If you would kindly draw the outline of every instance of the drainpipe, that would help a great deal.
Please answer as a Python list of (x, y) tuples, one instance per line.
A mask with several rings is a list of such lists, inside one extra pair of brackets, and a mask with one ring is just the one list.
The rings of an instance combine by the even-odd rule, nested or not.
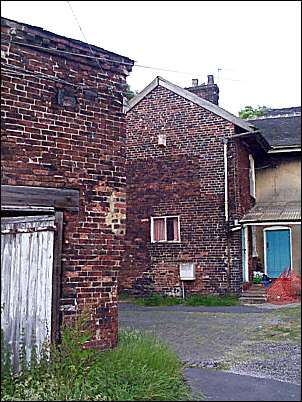
[(226, 138), (223, 139), (224, 163), (224, 207), (225, 215), (227, 243), (227, 274), (228, 290), (229, 293), (231, 285), (230, 274), (231, 274), (230, 269), (231, 265), (230, 246), (230, 241), (229, 222), (229, 218), (228, 197), (228, 166), (227, 159), (228, 139)]
[(223, 139), (224, 151), (224, 203), (225, 209), (224, 207), (225, 213), (225, 221), (228, 222), (228, 173), (227, 154), (227, 149), (228, 139), (226, 138)]

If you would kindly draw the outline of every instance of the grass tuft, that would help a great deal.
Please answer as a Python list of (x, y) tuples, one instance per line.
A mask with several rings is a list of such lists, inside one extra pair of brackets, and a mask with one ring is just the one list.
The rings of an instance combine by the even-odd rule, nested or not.
[(19, 374), (15, 374), (12, 369), (5, 366), (5, 370), (1, 372), (1, 401), (17, 401), (72, 401), (76, 400), (89, 401), (172, 401), (192, 400), (189, 389), (183, 380), (181, 364), (175, 353), (154, 337), (132, 330), (121, 331), (119, 335), (119, 345), (114, 349), (103, 352), (96, 350), (90, 350), (82, 348), (88, 336), (82, 326), (83, 322), (79, 327), (68, 327), (64, 329), (62, 344), (58, 347), (53, 347), (50, 360), (42, 356), (40, 360), (25, 366)]
[(165, 296), (159, 295), (161, 294), (154, 293), (148, 297), (140, 299), (136, 299), (135, 302), (136, 304), (146, 306), (170, 306), (182, 304), (183, 300), (179, 298), (175, 297)]
[(238, 297), (234, 296), (226, 295), (226, 296), (204, 295), (200, 295), (196, 294), (191, 296), (186, 299), (185, 304), (191, 306), (234, 306), (239, 305), (239, 302)]
[(183, 299), (175, 297), (163, 296), (159, 294), (155, 293), (145, 298), (135, 298), (123, 296), (121, 300), (131, 303), (143, 306), (151, 307), (152, 306), (172, 306), (177, 305), (200, 306), (235, 306), (240, 304), (238, 297), (230, 295), (221, 296), (211, 295), (200, 295), (198, 294), (192, 295), (183, 300)]

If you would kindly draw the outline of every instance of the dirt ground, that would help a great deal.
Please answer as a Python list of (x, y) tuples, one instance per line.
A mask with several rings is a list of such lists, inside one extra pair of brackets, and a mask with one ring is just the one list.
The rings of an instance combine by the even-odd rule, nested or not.
[(120, 328), (132, 328), (150, 332), (169, 344), (177, 353), (186, 367), (204, 367), (236, 373), (288, 382), (295, 384), (300, 384), (301, 376), (301, 314), (300, 306), (274, 308), (267, 305), (251, 307), (247, 306), (229, 307), (188, 307), (182, 306), (160, 307), (143, 307), (126, 303), (120, 303), (119, 312)]

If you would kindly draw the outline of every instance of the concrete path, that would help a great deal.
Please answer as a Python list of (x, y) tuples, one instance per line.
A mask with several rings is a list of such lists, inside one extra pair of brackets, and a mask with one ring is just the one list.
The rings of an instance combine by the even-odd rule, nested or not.
[(179, 312), (185, 313), (186, 312), (199, 313), (197, 312), (210, 313), (230, 313), (236, 314), (257, 313), (261, 313), (267, 312), (267, 308), (263, 307), (263, 305), (259, 305), (257, 306), (253, 305), (227, 306), (228, 307), (222, 306), (187, 306), (183, 305), (165, 306), (157, 307), (159, 306), (151, 307), (146, 307), (124, 302), (119, 302), (119, 311), (141, 311), (150, 312), (154, 311)]
[[(297, 385), (270, 379), (247, 376), (213, 370), (196, 368), (187, 368), (185, 371), (185, 377), (192, 390), (193, 394), (197, 400), (214, 401), (301, 401), (301, 387)], [(199, 398), (202, 393), (203, 399)]]
[(290, 339), (280, 336), (264, 336), (266, 332), (271, 333), (271, 328), (282, 322), (289, 320), (293, 315), (279, 309), (260, 306), (208, 307), (173, 306), (165, 307), (146, 307), (125, 303), (121, 303), (119, 307), (119, 318), (120, 328), (129, 328), (149, 332), (160, 338), (174, 349), (185, 366), (185, 375), (195, 395), (201, 392), (206, 396), (206, 400), (221, 401), (300, 401), (301, 361), (300, 342), (298, 338)]

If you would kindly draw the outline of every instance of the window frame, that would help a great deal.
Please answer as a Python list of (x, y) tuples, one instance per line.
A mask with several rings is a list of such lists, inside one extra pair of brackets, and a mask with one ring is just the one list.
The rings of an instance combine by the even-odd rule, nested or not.
[(250, 196), (252, 196), (255, 200), (256, 198), (256, 187), (255, 168), (255, 163), (252, 154), (249, 154), (249, 190)]
[[(150, 233), (151, 239), (151, 243), (179, 243), (181, 242), (180, 233), (180, 215), (166, 215), (162, 216), (152, 216), (151, 218)], [(178, 239), (180, 240), (167, 240), (167, 218), (177, 218), (178, 222)], [(154, 240), (154, 219), (164, 219), (165, 235), (165, 240)]]

